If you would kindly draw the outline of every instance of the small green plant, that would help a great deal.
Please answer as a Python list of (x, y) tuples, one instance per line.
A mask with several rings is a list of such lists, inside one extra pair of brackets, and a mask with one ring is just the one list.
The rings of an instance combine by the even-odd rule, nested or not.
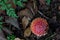
[(7, 38), (7, 40), (14, 40), (15, 38), (15, 36), (13, 35), (8, 35)]
[(29, 0), (13, 0), (14, 4), (19, 6), (23, 8), (25, 7), (23, 3), (23, 2), (27, 2)]
[(7, 15), (10, 16), (14, 18), (18, 18), (19, 17), (15, 14), (15, 10), (13, 8), (9, 8), (11, 9), (7, 10)]
[[(0, 10), (6, 10), (8, 16), (16, 18), (18, 18), (18, 17), (15, 13), (15, 9), (14, 9), (10, 6), (13, 6), (11, 4), (7, 4), (8, 0), (1, 0), (0, 3)], [(12, 0), (14, 4), (20, 6), (22, 9), (24, 6), (23, 2), (27, 2), (27, 0)]]

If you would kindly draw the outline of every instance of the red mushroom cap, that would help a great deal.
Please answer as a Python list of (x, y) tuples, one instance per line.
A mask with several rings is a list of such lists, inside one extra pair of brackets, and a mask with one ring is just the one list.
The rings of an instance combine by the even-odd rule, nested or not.
[(48, 24), (46, 19), (42, 18), (37, 18), (33, 20), (30, 26), (32, 33), (33, 33), (38, 36), (43, 36), (47, 34), (48, 28)]

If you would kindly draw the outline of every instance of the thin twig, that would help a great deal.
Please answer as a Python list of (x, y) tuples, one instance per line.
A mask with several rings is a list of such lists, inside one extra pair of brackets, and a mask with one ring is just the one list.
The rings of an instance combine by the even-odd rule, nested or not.
[(43, 14), (43, 13), (38, 10), (38, 13), (47, 19), (51, 19), (49, 18)]
[(55, 33), (53, 34), (44, 40), (48, 40), (48, 39), (53, 37), (57, 34)]

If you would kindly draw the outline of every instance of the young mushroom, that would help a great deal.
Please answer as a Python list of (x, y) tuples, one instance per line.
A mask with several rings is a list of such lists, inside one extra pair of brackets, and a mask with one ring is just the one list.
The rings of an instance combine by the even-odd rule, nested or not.
[(46, 35), (49, 27), (48, 26), (47, 20), (43, 18), (37, 18), (33, 20), (30, 26), (30, 28), (33, 34), (35, 34), (35, 35), (40, 37)]

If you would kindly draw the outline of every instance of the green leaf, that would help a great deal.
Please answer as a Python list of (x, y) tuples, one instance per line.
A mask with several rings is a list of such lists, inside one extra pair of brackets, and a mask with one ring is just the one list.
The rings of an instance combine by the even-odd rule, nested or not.
[(12, 5), (11, 4), (7, 4), (7, 7), (10, 8), (11, 8)]
[(10, 37), (7, 37), (7, 40), (10, 40)]
[(4, 5), (2, 6), (1, 6), (0, 10), (6, 10), (8, 8)]
[(6, 3), (9, 1), (7, 0), (2, 0)]
[(51, 1), (52, 0), (46, 0), (46, 4), (49, 5), (50, 5)]
[(3, 18), (4, 17), (0, 17), (0, 22)]
[(1, 3), (2, 0), (0, 0)]
[(16, 5), (17, 0), (12, 0), (15, 5)]
[(15, 36), (13, 35), (11, 35), (11, 40), (14, 40), (15, 38)]
[(13, 35), (8, 35), (7, 38), (7, 40), (14, 40), (15, 38), (15, 36)]
[(15, 14), (15, 10), (13, 8), (9, 8), (11, 9), (7, 10), (7, 15), (14, 18), (18, 18), (19, 17)]
[(4, 2), (2, 2), (4, 1), (0, 2), (1, 8), (0, 6), (0, 10), (4, 10), (7, 9), (7, 8)]
[(3, 1), (0, 1), (0, 5), (3, 5), (4, 4)]
[(21, 7), (24, 7), (23, 3), (21, 1), (17, 1), (17, 5)]
[(11, 17), (16, 17), (15, 11), (10, 10), (12, 11), (10, 11)]
[(4, 24), (2, 23), (4, 22), (0, 22), (0, 25)]

